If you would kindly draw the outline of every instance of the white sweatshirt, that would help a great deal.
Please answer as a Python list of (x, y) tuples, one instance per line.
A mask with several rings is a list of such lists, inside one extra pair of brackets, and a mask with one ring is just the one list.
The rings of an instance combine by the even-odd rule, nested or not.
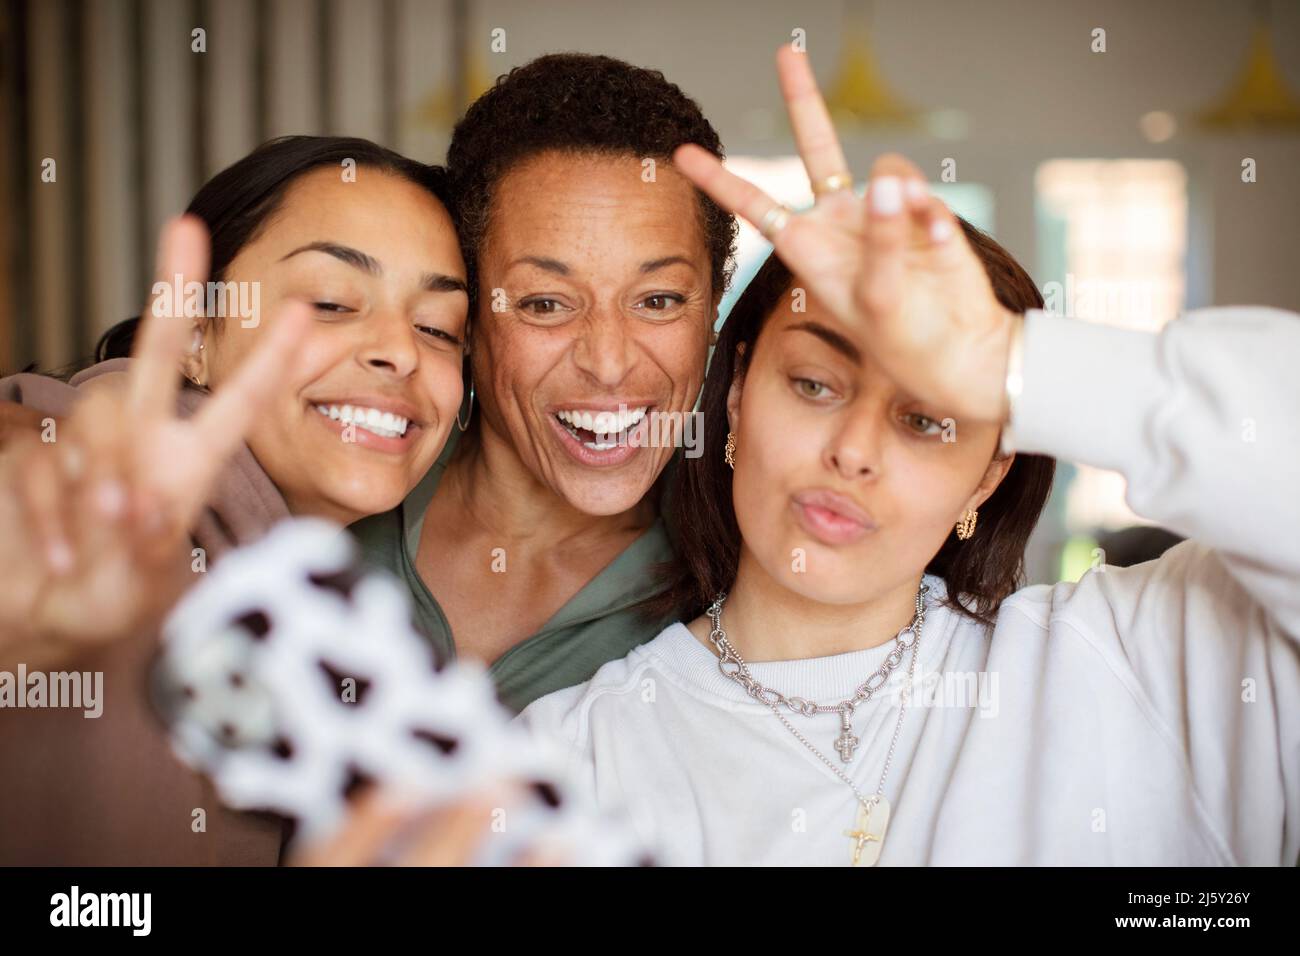
[[(945, 587), (935, 576), (910, 701), (883, 793), (893, 808), (878, 864), (1296, 865), (1300, 854), (1300, 316), (1261, 307), (1188, 312), (1156, 336), (1030, 312), (1025, 321), (1024, 389), (1012, 419), (1016, 448), (1122, 471), (1132, 509), (1192, 539), (1132, 569), (1100, 566), (1075, 583), (1028, 586), (1003, 602), (992, 631), (935, 603)], [(720, 674), (713, 651), (678, 623), (582, 684), (536, 700), (518, 719), (571, 751), (576, 781), (606, 807), (625, 809), (641, 836), (674, 864), (848, 865), (857, 800), (766, 708)], [(852, 727), (863, 744), (847, 766), (833, 750), (840, 718), (786, 716), (868, 795), (875, 793), (894, 726), (910, 652), (885, 689), (857, 710)], [(892, 641), (872, 649), (813, 659), (750, 664), (752, 674), (766, 685), (829, 704), (848, 696), (894, 646)]]

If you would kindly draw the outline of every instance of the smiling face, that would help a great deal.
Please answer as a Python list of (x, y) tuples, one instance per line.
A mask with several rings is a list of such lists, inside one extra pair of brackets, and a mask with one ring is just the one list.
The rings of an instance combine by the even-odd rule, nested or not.
[(650, 424), (666, 413), (690, 411), (702, 384), (708, 341), (720, 291), (713, 289), (699, 203), (693, 187), (666, 162), (658, 162), (654, 182), (644, 182), (639, 158), (543, 153), (512, 168), (497, 185), (480, 263), (481, 304), (473, 354), (476, 391), (485, 425), (484, 440), (507, 443), (534, 478), (579, 511), (595, 515), (621, 514), (643, 498), (674, 452), (670, 441), (646, 447), (655, 436)]
[(280, 394), (252, 428), (247, 444), (295, 513), (321, 515), (345, 523), (395, 507), (427, 471), (443, 446), (462, 399), (462, 361), (468, 309), (464, 266), (451, 219), (438, 200), (425, 189), (398, 176), (362, 167), (354, 182), (345, 182), (333, 166), (304, 174), (287, 189), (280, 207), (227, 267), (225, 282), (259, 282), (260, 323), (247, 329), (236, 315), (222, 319), (205, 330), (205, 382), (217, 389), (265, 333), (282, 301), (299, 300), (312, 305), (316, 320), (302, 342)]
[[(764, 325), (743, 378), (732, 385), (727, 411), (736, 440), (733, 504), (743, 540), (741, 562), (755, 561), (771, 579), (806, 598), (826, 604), (862, 604), (917, 580), (967, 508), (977, 508), (993, 492), (1014, 458), (993, 459), (999, 433), (996, 425), (953, 423), (942, 409), (930, 407), (899, 390), (870, 359), (862, 330), (842, 324), (810, 296), (806, 312), (791, 312), (789, 291)], [(796, 570), (798, 549), (804, 549), (803, 570)]]

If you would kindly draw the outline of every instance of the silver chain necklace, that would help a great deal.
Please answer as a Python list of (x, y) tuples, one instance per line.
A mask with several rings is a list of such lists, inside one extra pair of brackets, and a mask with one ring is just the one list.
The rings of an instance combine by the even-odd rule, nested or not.
[[(769, 707), (785, 727), (852, 790), (860, 806), (855, 828), (844, 833), (854, 840), (852, 862), (856, 866), (862, 863), (864, 850), (871, 841), (877, 843), (868, 865), (878, 858), (889, 816), (889, 808), (883, 790), (900, 733), (914, 675), (925, 614), (924, 597), (930, 588), (922, 582), (917, 591), (914, 619), (904, 632), (913, 636), (906, 642), (900, 633), (882, 665), (865, 680), (850, 697), (835, 704), (820, 705), (806, 698), (786, 695), (766, 687), (753, 677), (746, 663), (729, 640), (721, 624), (721, 613), (728, 594), (721, 592), (707, 610), (712, 623), (710, 640), (719, 656), (718, 665), (722, 674), (741, 685), (750, 696)], [(808, 717), (821, 713), (839, 713), (841, 720), (841, 733), (834, 744), (842, 762), (848, 763), (860, 742), (851, 730), (851, 717), (856, 707), (870, 699), (885, 683), (908, 649), (912, 650), (908, 670), (908, 679), (902, 695), (899, 712), (876, 793), (867, 798), (849, 777), (804, 736), (779, 710), (783, 705), (793, 712)], [(885, 809), (877, 830), (872, 828), (871, 815), (882, 803)]]

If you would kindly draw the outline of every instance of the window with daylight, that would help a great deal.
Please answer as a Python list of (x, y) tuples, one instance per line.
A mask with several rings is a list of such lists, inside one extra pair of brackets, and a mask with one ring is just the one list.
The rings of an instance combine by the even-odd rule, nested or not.
[[(1185, 304), (1188, 219), (1187, 176), (1182, 164), (1169, 160), (1056, 159), (1041, 164), (1036, 175), (1039, 270), (1036, 276), (1050, 312), (1069, 317), (1155, 332), (1179, 313)], [(1130, 510), (1125, 502), (1125, 481), (1120, 475), (1088, 467), (1061, 464), (1049, 509), (1058, 508), (1065, 534), (1059, 577), (1072, 581), (1104, 557), (1096, 550), (1103, 535), (1122, 528), (1150, 524)]]

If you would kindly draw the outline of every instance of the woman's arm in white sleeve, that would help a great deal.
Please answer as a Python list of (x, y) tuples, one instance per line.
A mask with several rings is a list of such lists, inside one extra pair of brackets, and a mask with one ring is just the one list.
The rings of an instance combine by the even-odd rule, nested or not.
[(1213, 549), (1230, 572), (1287, 634), (1300, 641), (1300, 315), (1269, 308), (1242, 307), (1195, 310), (1169, 323), (1158, 336), (1034, 312), (1026, 315), (1023, 364), (1024, 386), (1013, 412), (1012, 437), (1017, 449), (1116, 470), (1127, 479), (1127, 501), (1136, 513)]
[(1031, 312), (1025, 329), (1024, 388), (1013, 412), (1012, 439), (1017, 448), (1121, 471), (1127, 479), (1127, 498), (1134, 511), (1190, 538), (1155, 561), (1128, 568), (1099, 568), (1052, 591), (1052, 618), (1085, 635), (1119, 675), (1129, 671), (1171, 748), (1180, 754), (1206, 820), (1238, 864), (1296, 865), (1300, 840), (1300, 316), (1275, 310), (1246, 308), (1202, 310), (1174, 320), (1157, 336)]

